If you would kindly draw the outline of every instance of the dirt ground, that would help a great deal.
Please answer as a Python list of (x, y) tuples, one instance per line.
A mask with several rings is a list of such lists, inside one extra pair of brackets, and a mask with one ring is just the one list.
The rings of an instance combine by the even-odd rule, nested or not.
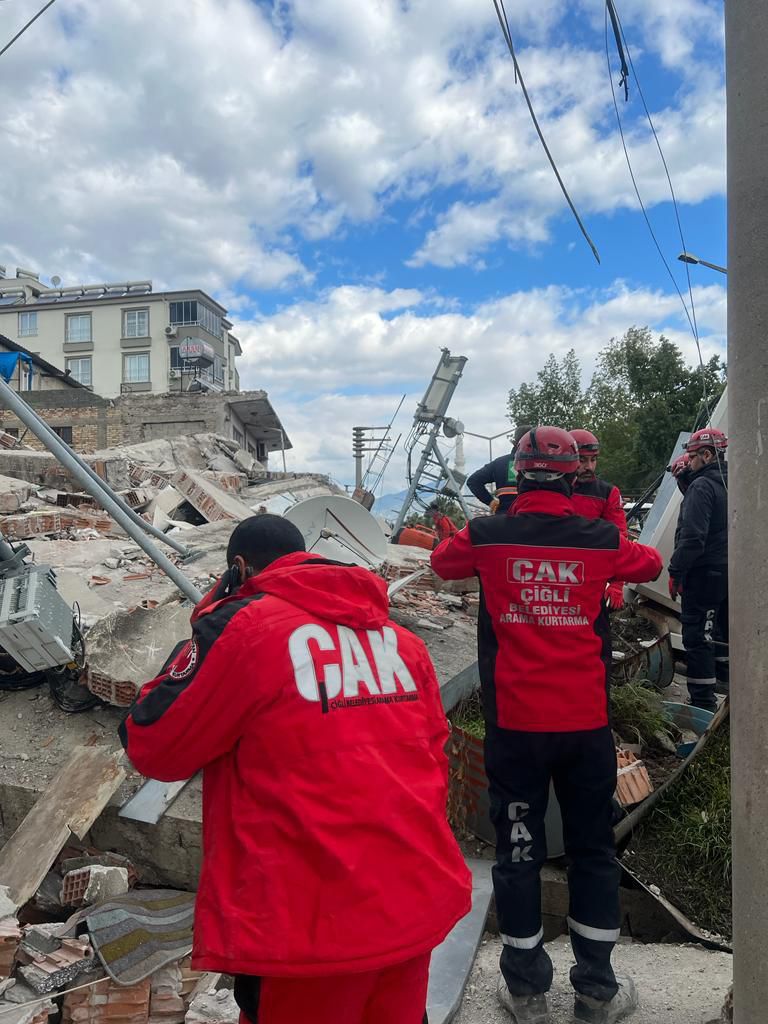
[[(637, 984), (640, 997), (640, 1008), (630, 1019), (633, 1024), (707, 1024), (718, 1019), (732, 976), (732, 957), (728, 954), (710, 951), (694, 945), (646, 945), (630, 942), (617, 945), (613, 960), (618, 973), (630, 973)], [(453, 1024), (510, 1024), (510, 1015), (498, 1005), (495, 994), (501, 941), (488, 937), (481, 946), (467, 989), (462, 1007)], [(568, 980), (568, 972), (573, 961), (569, 942), (564, 936), (547, 945), (555, 967), (555, 979), (550, 999), (553, 1024), (572, 1024), (573, 996)]]

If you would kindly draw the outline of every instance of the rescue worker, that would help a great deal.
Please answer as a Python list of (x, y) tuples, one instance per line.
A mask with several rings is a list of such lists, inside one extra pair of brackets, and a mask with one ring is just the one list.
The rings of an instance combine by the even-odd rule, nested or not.
[[(506, 514), (517, 496), (517, 485), (514, 464), (515, 450), (520, 439), (531, 429), (531, 425), (520, 425), (515, 429), (512, 449), (510, 453), (493, 460), (471, 474), (466, 482), (467, 488), (482, 503), (491, 507), (491, 511), (497, 514)], [(487, 486), (492, 484), (494, 488), (493, 495), (488, 491)]]
[(428, 507), (427, 512), (431, 517), (436, 534), (438, 543), (449, 538), (458, 532), (458, 528), (452, 520), (445, 514), (441, 511), (437, 502), (434, 502)]
[(619, 934), (619, 875), (612, 832), (617, 765), (614, 743), (608, 719), (608, 683), (611, 665), (610, 627), (603, 597), (607, 580), (618, 578), (641, 583), (658, 577), (663, 563), (656, 549), (629, 541), (614, 523), (577, 516), (571, 497), (580, 458), (572, 435), (554, 426), (535, 427), (521, 440), (515, 455), (519, 495), (507, 517), (478, 517), (432, 553), (432, 568), (444, 580), (478, 575), (481, 583), (478, 652), (486, 732), (485, 753), (492, 817), (497, 836), (497, 862), (493, 870), (496, 905), (503, 943), (498, 997), (516, 1024), (548, 1024), (550, 1018), (546, 995), (552, 984), (552, 963), (544, 947), (540, 899), (540, 870), (546, 858), (545, 813), (552, 779), (562, 813), (566, 853), (569, 857), (570, 933), (576, 963), (571, 972), (576, 1020), (612, 1024), (630, 1014), (638, 1003), (632, 979), (615, 977), (610, 956)]
[(434, 670), (422, 641), (388, 619), (387, 584), (369, 571), (306, 553), (301, 533), (291, 522), (269, 513), (240, 522), (230, 537), (225, 575), (192, 613), (192, 639), (177, 646), (159, 675), (144, 687), (120, 728), (122, 743), (136, 769), (163, 782), (185, 779), (204, 769), (203, 864), (196, 905), (193, 961), (197, 970), (232, 973), (244, 1024), (423, 1024), (430, 954), (471, 907), (471, 878), (446, 820), (448, 731)]
[(675, 537), (675, 548), (669, 564), (669, 592), (674, 601), (681, 597), (682, 638), (687, 658), (687, 683), (691, 705), (710, 711), (716, 711), (716, 684), (719, 676), (727, 677), (728, 607), (728, 533), (726, 437), (722, 431), (708, 427), (694, 433), (685, 446), (689, 458), (690, 482), (685, 492)]
[[(599, 439), (591, 432), (583, 428), (569, 431), (576, 441), (579, 452), (579, 468), (572, 498), (577, 513), (588, 518), (602, 518), (616, 524), (624, 536), (628, 536), (627, 524), (622, 497), (618, 488), (597, 477), (596, 469), (600, 448)], [(619, 610), (624, 607), (624, 581), (616, 580), (609, 584), (604, 597), (611, 610)]]

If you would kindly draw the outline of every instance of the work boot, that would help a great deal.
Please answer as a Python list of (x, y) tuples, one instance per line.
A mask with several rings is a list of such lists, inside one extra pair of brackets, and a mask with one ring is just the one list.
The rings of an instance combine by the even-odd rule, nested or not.
[(516, 996), (511, 994), (501, 973), (497, 985), (497, 997), (500, 1004), (510, 1013), (515, 1024), (552, 1024), (546, 995), (541, 994), (522, 996)]
[(636, 987), (633, 980), (629, 977), (617, 976), (618, 991), (612, 999), (605, 1001), (592, 998), (576, 992), (574, 1012), (575, 1020), (589, 1024), (614, 1024), (630, 1016), (638, 1006), (638, 997)]

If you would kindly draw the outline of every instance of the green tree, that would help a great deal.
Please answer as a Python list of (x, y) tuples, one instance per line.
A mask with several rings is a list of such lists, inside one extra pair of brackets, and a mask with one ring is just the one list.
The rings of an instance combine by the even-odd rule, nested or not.
[(569, 429), (585, 426), (601, 438), (600, 474), (631, 493), (649, 485), (664, 467), (679, 433), (706, 422), (704, 391), (711, 411), (725, 387), (725, 367), (716, 355), (702, 368), (687, 366), (679, 348), (663, 335), (656, 341), (647, 327), (632, 327), (620, 338), (613, 338), (599, 354), (589, 387), (582, 389), (580, 363), (572, 349), (560, 363), (552, 353), (533, 383), (525, 383), (509, 392), (508, 412), (512, 422), (551, 423)]
[(560, 362), (551, 353), (544, 366), (537, 374), (536, 382), (522, 384), (519, 389), (511, 389), (509, 393), (508, 410), (511, 423), (556, 424), (571, 429), (581, 426), (585, 412), (585, 396), (583, 391), (581, 364), (572, 348)]

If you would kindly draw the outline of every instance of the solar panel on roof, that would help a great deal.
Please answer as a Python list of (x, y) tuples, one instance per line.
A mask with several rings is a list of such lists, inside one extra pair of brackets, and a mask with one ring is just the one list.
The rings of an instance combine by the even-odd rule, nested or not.
[(10, 305), (18, 303), (23, 300), (23, 294), (18, 294), (14, 295), (12, 294), (10, 295), (0, 295), (0, 305)]

